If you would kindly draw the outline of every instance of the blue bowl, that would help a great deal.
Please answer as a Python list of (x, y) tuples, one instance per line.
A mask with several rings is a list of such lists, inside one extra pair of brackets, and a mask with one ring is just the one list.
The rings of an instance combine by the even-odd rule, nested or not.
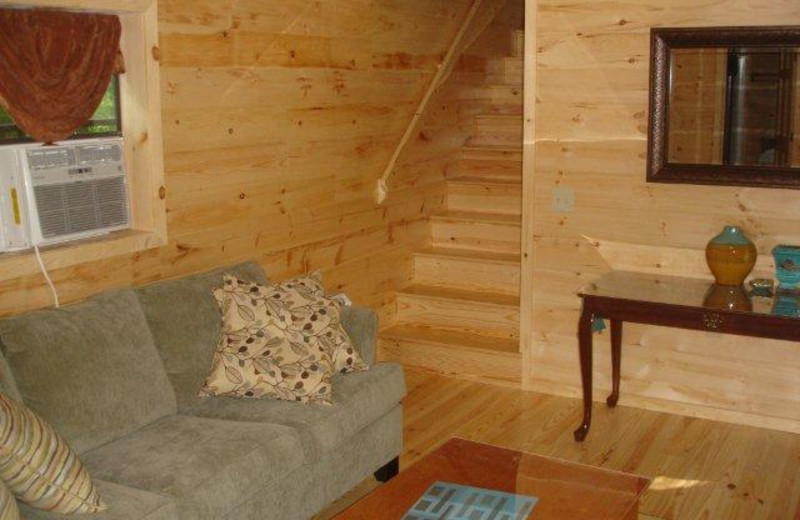
[(778, 245), (772, 251), (776, 267), (776, 277), (779, 283), (778, 289), (786, 291), (800, 291), (800, 246)]

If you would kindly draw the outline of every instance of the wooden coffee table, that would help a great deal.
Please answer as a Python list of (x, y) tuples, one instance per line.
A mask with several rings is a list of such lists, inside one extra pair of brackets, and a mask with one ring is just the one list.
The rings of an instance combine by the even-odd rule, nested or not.
[(529, 517), (532, 520), (599, 520), (637, 520), (639, 498), (650, 482), (645, 478), (460, 439), (452, 439), (439, 448), (335, 517), (336, 520), (400, 520), (434, 482), (440, 481), (538, 497), (538, 501)]

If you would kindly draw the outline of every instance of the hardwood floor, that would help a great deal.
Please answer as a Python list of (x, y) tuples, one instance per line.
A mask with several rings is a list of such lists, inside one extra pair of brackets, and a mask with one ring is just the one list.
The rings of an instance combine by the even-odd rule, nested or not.
[[(456, 436), (573, 461), (647, 476), (654, 481), (641, 502), (640, 519), (692, 520), (696, 519), (753, 520), (758, 519), (785, 520), (800, 519), (800, 435), (624, 407), (624, 394), (621, 405), (614, 410), (595, 403), (594, 425), (586, 441), (580, 444), (573, 441), (572, 432), (580, 420), (580, 401), (451, 378), (420, 371), (407, 370), (408, 396), (405, 402), (405, 449), (401, 459), (401, 468), (406, 468), (452, 436)], [(369, 482), (339, 503), (339, 509), (375, 486)]]

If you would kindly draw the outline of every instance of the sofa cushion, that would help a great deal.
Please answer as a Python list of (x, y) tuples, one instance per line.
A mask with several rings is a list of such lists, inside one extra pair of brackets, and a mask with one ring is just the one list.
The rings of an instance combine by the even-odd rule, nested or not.
[(160, 494), (140, 490), (104, 481), (97, 480), (96, 483), (101, 494), (110, 507), (106, 511), (84, 516), (68, 515), (44, 511), (20, 504), (20, 510), (23, 518), (31, 520), (73, 520), (82, 518), (93, 520), (175, 520), (179, 519), (174, 499)]
[(323, 454), (334, 449), (363, 428), (395, 407), (405, 396), (405, 383), (402, 368), (398, 365), (387, 363), (372, 365), (370, 370), (335, 376), (333, 380), (333, 405), (303, 404), (271, 400), (245, 400), (227, 397), (216, 397), (205, 399), (184, 413), (210, 418), (280, 424), (296, 428), (302, 440), (307, 463), (315, 462)]
[(359, 352), (353, 346), (350, 338), (341, 323), (342, 305), (339, 301), (326, 297), (321, 281), (321, 274), (315, 273), (288, 280), (272, 286), (275, 292), (274, 298), (281, 308), (289, 313), (291, 320), (287, 325), (287, 333), (308, 345), (317, 346), (320, 351), (327, 353), (332, 364), (332, 372), (342, 374), (367, 369), (368, 365), (362, 359)]
[(18, 401), (22, 401), (22, 397), (19, 392), (13, 375), (11, 369), (2, 353), (2, 349), (0, 349), (0, 391), (10, 397)]
[(291, 429), (279, 425), (226, 421), (176, 415), (164, 418), (126, 437), (84, 454), (83, 459), (92, 474), (97, 478), (175, 498), (180, 516), (197, 520), (225, 518), (226, 513), (265, 487), (288, 474), (303, 463), (303, 453), (297, 433)]
[(139, 287), (135, 289), (176, 394), (180, 409), (198, 402), (198, 392), (203, 385), (211, 363), (213, 354), (220, 338), (221, 322), (219, 310), (212, 291), (222, 286), (224, 273), (230, 273), (244, 280), (267, 283), (266, 276), (258, 264), (251, 262), (196, 275)]
[(222, 314), (222, 332), (209, 374), (201, 391), (202, 395), (253, 398), (272, 398), (300, 402), (331, 402), (331, 359), (321, 345), (303, 340), (307, 337), (291, 330), (294, 315), (291, 308), (281, 300), (282, 292), (275, 286), (245, 282), (230, 275), (224, 275), (224, 288), (214, 290), (214, 295)]
[(367, 364), (371, 364), (375, 362), (375, 344), (377, 335), (378, 323), (378, 317), (376, 312), (372, 309), (360, 307), (346, 306), (342, 308), (341, 323), (352, 341), (353, 345)]
[(49, 424), (21, 403), (0, 394), (0, 478), (21, 500), (37, 508), (65, 513), (92, 513), (104, 510), (108, 507), (102, 500), (95, 485), (78, 456)]
[(38, 311), (0, 321), (3, 352), (12, 370), (23, 401), (52, 425), (79, 454), (116, 439), (176, 410), (175, 397), (135, 294), (128, 289), (101, 294), (84, 303), (60, 309)]

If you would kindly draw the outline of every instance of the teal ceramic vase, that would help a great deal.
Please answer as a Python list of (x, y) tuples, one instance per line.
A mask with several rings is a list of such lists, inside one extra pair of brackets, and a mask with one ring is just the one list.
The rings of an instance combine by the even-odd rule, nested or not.
[(721, 233), (713, 238), (706, 246), (706, 260), (717, 284), (738, 286), (742, 284), (755, 265), (757, 256), (757, 251), (755, 245), (742, 231), (738, 226), (725, 226)]
[(776, 272), (776, 277), (779, 282), (779, 290), (783, 291), (800, 292), (800, 246), (778, 245), (773, 250), (773, 255), (775, 260)]

